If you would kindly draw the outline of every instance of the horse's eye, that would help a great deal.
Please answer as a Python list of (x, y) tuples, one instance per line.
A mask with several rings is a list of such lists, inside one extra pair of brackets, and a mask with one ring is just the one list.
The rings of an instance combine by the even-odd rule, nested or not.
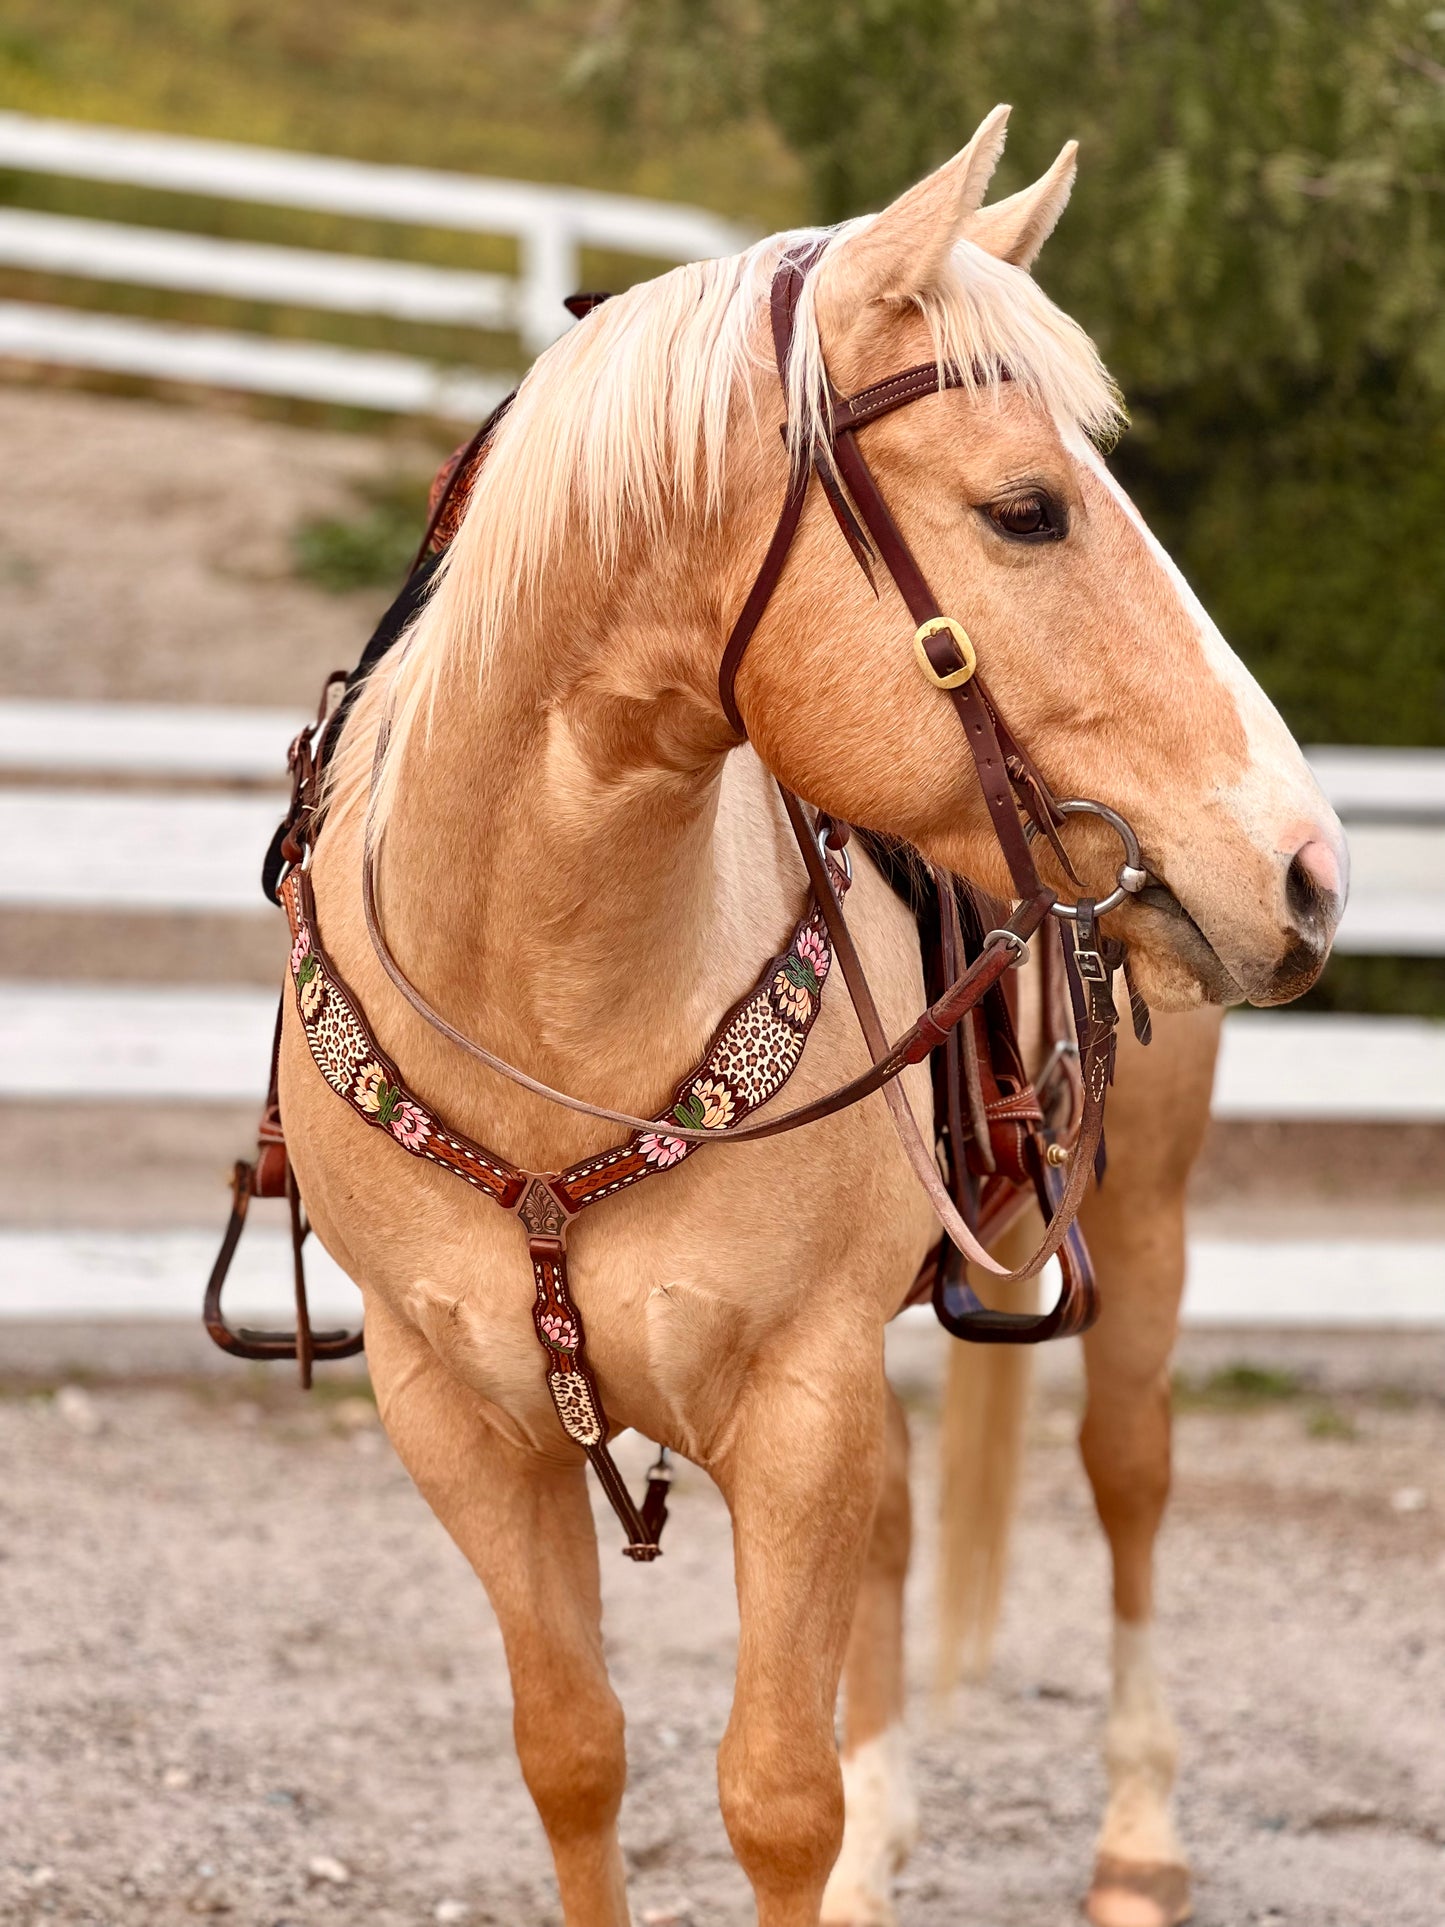
[(1062, 533), (1061, 517), (1048, 497), (1038, 491), (990, 505), (987, 512), (994, 525), (1007, 535), (1018, 538), (1038, 540), (1056, 538)]

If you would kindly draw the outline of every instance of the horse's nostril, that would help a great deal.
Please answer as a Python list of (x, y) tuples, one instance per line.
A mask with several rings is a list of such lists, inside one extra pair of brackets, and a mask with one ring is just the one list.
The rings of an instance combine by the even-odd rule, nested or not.
[(1324, 842), (1315, 841), (1307, 844), (1297, 852), (1290, 864), (1285, 884), (1288, 907), (1296, 923), (1307, 929), (1326, 921), (1332, 922), (1338, 910), (1339, 869), (1333, 853)]
[(1301, 868), (1317, 890), (1328, 899), (1338, 898), (1342, 891), (1342, 877), (1340, 859), (1333, 847), (1321, 838), (1314, 838), (1305, 842), (1298, 850), (1293, 861), (1295, 867)]

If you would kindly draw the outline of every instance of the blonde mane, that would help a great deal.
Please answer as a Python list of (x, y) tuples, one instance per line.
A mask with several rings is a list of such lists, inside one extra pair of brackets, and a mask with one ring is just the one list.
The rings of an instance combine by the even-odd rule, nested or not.
[[(831, 250), (874, 216), (829, 230), (775, 234), (737, 256), (682, 267), (610, 300), (538, 359), (495, 433), (461, 525), (425, 607), (368, 696), (368, 709), (384, 700), (391, 728), (373, 785), (371, 731), (352, 728), (332, 764), (331, 799), (342, 808), (372, 790), (368, 821), (374, 840), (385, 831), (408, 745), (428, 724), (444, 676), (469, 662), (482, 678), (519, 611), (536, 597), (563, 545), (586, 541), (601, 572), (614, 569), (626, 535), (662, 541), (673, 518), (717, 517), (723, 504), (729, 439), (739, 394), (753, 401), (756, 376), (774, 367), (766, 315), (768, 288), (782, 255), (821, 240)], [(962, 239), (943, 285), (916, 299), (941, 370), (952, 363), (978, 388), (993, 389), (1006, 377), (1056, 418), (1099, 440), (1115, 434), (1123, 420), (1119, 397), (1088, 337), (1024, 273)], [(803, 285), (788, 379), (790, 439), (795, 459), (804, 459), (825, 418), (826, 377), (815, 307), (816, 269)]]

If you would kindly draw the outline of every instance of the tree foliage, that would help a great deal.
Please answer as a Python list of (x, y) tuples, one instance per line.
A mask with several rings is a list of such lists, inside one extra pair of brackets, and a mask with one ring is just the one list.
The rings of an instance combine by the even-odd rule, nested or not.
[(998, 193), (1032, 179), (1070, 136), (1081, 140), (1079, 188), (1039, 270), (1046, 286), (1095, 336), (1129, 398), (1136, 427), (1115, 458), (1127, 484), (1306, 739), (1445, 742), (1445, 543), (1445, 308), (1445, 9), (1410, 0), (825, 0), (627, 0), (601, 24), (584, 57), (585, 81), (601, 111), (624, 123), (642, 104), (681, 123), (771, 121), (805, 168), (813, 217), (826, 222), (874, 206), (957, 148), (997, 99), (1016, 108)]

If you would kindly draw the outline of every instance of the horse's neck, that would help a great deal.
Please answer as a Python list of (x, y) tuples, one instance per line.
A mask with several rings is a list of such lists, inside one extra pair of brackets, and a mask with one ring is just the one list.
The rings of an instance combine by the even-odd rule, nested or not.
[(410, 750), (381, 858), (381, 910), (393, 948), (431, 998), (454, 1022), (527, 1070), (596, 1100), (627, 1108), (659, 1108), (704, 1048), (719, 1016), (745, 989), (782, 940), (801, 900), (801, 867), (783, 843), (766, 776), (750, 752), (694, 760), (677, 753), (683, 724), (666, 704), (616, 698), (584, 678), (559, 700), (542, 700), (527, 681), (500, 672), (478, 687), (466, 676), (439, 695), (430, 732)]

